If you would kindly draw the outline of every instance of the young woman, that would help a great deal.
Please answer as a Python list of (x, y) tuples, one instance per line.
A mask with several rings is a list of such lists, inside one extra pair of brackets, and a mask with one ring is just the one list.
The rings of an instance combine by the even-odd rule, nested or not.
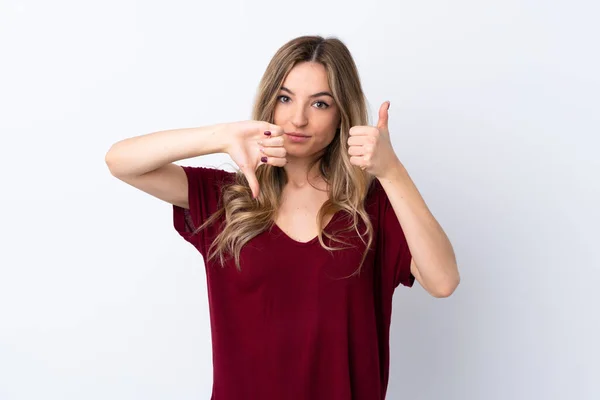
[[(305, 35), (288, 42), (278, 50), (268, 66), (259, 87), (251, 120), (202, 127), (162, 131), (126, 139), (112, 145), (105, 158), (113, 176), (173, 205), (174, 227), (182, 237), (196, 247), (205, 259), (210, 308), (214, 367), (213, 400), (262, 399), (328, 399), (384, 399), (388, 383), (390, 322), (394, 289), (399, 285), (412, 286), (415, 279), (434, 297), (449, 297), (460, 281), (453, 249), (441, 227), (433, 217), (391, 145), (388, 127), (388, 101), (381, 106), (377, 126), (369, 126), (365, 99), (356, 66), (346, 46), (339, 39)], [(240, 169), (233, 174), (219, 169), (175, 165), (174, 161), (212, 153), (227, 153)]]

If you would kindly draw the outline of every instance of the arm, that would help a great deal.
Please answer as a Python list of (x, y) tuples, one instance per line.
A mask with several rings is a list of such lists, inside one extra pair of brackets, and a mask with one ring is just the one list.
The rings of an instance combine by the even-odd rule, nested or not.
[(387, 195), (405, 234), (406, 239), (413, 258), (411, 262), (411, 271), (423, 288), (434, 297), (447, 297), (452, 294), (460, 282), (460, 278), (455, 256), (452, 246), (445, 233), (430, 211), (406, 170), (398, 159), (386, 174), (378, 178)]
[(195, 128), (187, 128), (161, 131), (125, 139), (113, 144), (106, 154), (105, 161), (112, 175), (125, 182), (147, 193), (167, 202), (188, 209), (188, 184), (186, 175), (181, 166), (172, 163), (176, 161), (212, 153), (226, 152), (226, 141), (228, 137), (226, 130), (226, 124), (219, 124), (210, 126)]
[(113, 144), (106, 154), (105, 160), (112, 174), (118, 176), (141, 175), (175, 161), (213, 153), (225, 152), (225, 140), (227, 135), (224, 134), (226, 124), (214, 125), (196, 128), (186, 128), (161, 131), (125, 139)]

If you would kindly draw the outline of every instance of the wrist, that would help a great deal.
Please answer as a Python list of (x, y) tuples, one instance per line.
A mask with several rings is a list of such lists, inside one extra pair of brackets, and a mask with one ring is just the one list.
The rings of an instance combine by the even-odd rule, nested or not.
[(233, 129), (231, 127), (232, 123), (222, 123), (214, 126), (214, 129), (211, 130), (211, 136), (212, 134), (215, 141), (216, 147), (220, 153), (224, 153), (229, 154), (231, 144), (232, 134)]
[(404, 179), (409, 175), (403, 164), (397, 159), (386, 169), (383, 175), (376, 177), (380, 180), (393, 180)]

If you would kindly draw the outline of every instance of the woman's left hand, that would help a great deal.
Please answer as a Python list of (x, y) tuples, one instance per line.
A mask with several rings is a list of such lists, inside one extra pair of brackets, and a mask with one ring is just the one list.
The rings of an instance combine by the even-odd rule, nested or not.
[(349, 147), (348, 152), (351, 164), (358, 166), (381, 179), (399, 161), (392, 147), (388, 127), (388, 113), (390, 102), (386, 101), (381, 106), (379, 112), (379, 119), (376, 127), (370, 126), (354, 126), (350, 128), (348, 143)]

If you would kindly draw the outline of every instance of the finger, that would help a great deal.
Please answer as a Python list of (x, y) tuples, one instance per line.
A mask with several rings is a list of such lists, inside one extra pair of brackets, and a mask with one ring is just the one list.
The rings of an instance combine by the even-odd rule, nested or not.
[(388, 122), (389, 116), (388, 111), (391, 104), (388, 100), (381, 105), (381, 106), (379, 110), (379, 120), (377, 126), (379, 128), (387, 128), (388, 126)]
[(351, 156), (362, 156), (365, 154), (365, 150), (363, 146), (350, 146), (348, 150), (348, 154)]
[(282, 157), (272, 157), (264, 156), (264, 154), (261, 158), (261, 163), (270, 165), (275, 166), (282, 167), (286, 165), (287, 163), (287, 159)]
[(286, 149), (282, 147), (262, 147), (261, 146), (260, 151), (262, 155), (270, 157), (274, 157), (285, 158), (285, 157), (287, 153)]
[(258, 144), (264, 147), (282, 147), (284, 144), (284, 138), (282, 137), (273, 137), (266, 140), (260, 140), (259, 139)]
[(248, 182), (249, 186), (251, 189), (253, 197), (254, 198), (258, 197), (259, 193), (259, 183), (257, 178), (255, 174), (255, 171), (249, 168), (243, 168), (242, 171), (244, 174)]
[(352, 136), (354, 137), (349, 137), (347, 144), (350, 146), (358, 146), (363, 145), (368, 143), (368, 136)]
[(351, 164), (354, 165), (361, 167), (366, 167), (367, 163), (367, 162), (364, 157), (365, 156), (351, 156), (350, 159)]
[(379, 131), (380, 130), (376, 127), (370, 126), (353, 126), (349, 132), (349, 136), (352, 137), (359, 137), (372, 136), (378, 133)]
[(283, 136), (284, 132), (283, 128), (280, 127), (280, 126), (272, 124), (269, 124), (268, 129), (269, 130), (265, 132), (270, 132), (270, 135), (265, 135), (268, 136), (271, 138)]
[(351, 137), (370, 135), (373, 128), (369, 126), (353, 126), (349, 131), (349, 136)]

